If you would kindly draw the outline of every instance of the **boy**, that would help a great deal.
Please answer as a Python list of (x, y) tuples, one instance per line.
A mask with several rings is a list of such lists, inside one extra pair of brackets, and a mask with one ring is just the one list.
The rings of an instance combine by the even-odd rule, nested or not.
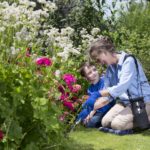
[[(99, 94), (98, 91), (102, 90), (104, 86), (104, 80), (102, 76), (101, 78), (98, 72), (98, 71), (95, 66), (87, 62), (85, 64), (81, 66), (80, 71), (81, 76), (86, 77), (84, 78), (90, 82), (90, 85), (87, 91), (89, 97), (86, 101), (82, 106), (83, 109), (79, 114), (77, 118), (77, 121), (80, 120), (84, 123), (86, 127), (97, 127), (101, 126), (101, 120), (102, 118), (107, 112), (115, 103), (114, 101), (105, 103), (107, 102), (102, 103), (101, 108), (97, 109), (98, 110), (93, 110), (95, 101), (99, 98)], [(90, 117), (91, 116), (93, 117)]]

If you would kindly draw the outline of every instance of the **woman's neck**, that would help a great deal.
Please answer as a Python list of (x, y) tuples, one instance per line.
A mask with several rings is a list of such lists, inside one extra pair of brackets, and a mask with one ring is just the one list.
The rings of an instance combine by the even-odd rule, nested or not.
[(120, 58), (121, 54), (118, 53), (114, 53), (113, 56), (113, 60), (114, 64), (117, 64)]

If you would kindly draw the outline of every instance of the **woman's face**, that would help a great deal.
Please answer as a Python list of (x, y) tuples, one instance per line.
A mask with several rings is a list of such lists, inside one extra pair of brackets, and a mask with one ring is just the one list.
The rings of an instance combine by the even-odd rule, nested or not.
[(95, 66), (90, 66), (92, 67), (86, 67), (85, 70), (86, 78), (89, 82), (93, 84), (98, 82), (99, 80), (99, 75), (98, 71)]
[(106, 64), (104, 65), (108, 65), (107, 66), (115, 63), (114, 60), (113, 54), (109, 52), (102, 52), (95, 57), (97, 63), (99, 63), (103, 65)]

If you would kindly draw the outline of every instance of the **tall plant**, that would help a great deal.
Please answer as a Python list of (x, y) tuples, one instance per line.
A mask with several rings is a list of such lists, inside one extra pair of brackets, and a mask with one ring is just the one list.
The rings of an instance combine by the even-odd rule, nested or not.
[(121, 17), (117, 18), (116, 25), (116, 30), (107, 34), (111, 35), (114, 40), (115, 41), (118, 48), (118, 49), (122, 49), (134, 54), (135, 55), (140, 59), (144, 67), (149, 79), (150, 79), (149, 61), (149, 56), (150, 56), (149, 52), (150, 42), (150, 36), (149, 38), (150, 32), (149, 26), (150, 22), (150, 2), (143, 3), (145, 2), (138, 3), (132, 2), (126, 11), (122, 11), (120, 12), (120, 16)]

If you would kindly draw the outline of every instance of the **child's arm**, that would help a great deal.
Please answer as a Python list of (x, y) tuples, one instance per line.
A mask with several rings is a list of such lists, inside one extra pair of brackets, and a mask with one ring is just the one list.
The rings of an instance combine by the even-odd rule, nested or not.
[(97, 99), (94, 105), (94, 108), (86, 118), (84, 121), (84, 123), (90, 122), (88, 121), (93, 117), (97, 110), (97, 109), (101, 108), (109, 103), (109, 102), (106, 98), (102, 97), (98, 99)]
[(92, 108), (93, 110), (94, 106), (95, 101), (96, 103), (97, 96), (93, 94), (89, 96), (87, 100), (83, 103), (82, 107), (84, 108), (88, 107), (87, 106)]

